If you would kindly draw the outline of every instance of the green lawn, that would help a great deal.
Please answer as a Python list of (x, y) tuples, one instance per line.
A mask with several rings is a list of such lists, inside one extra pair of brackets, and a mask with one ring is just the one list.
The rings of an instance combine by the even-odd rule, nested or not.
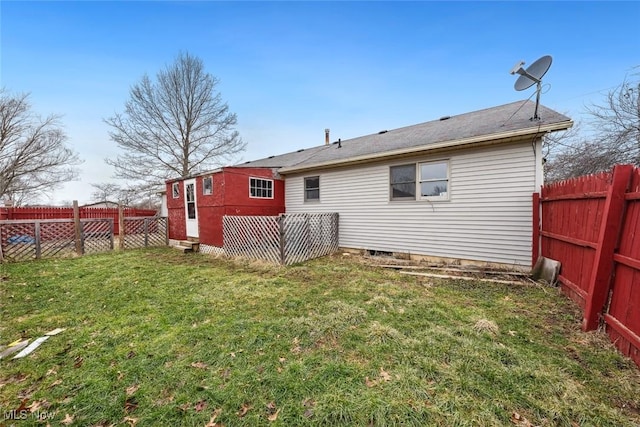
[(640, 369), (616, 352), (602, 333), (581, 333), (579, 310), (555, 289), (532, 285), (506, 285), (416, 278), (368, 266), (355, 257), (333, 256), (286, 268), (180, 253), (166, 248), (120, 252), (69, 259), (0, 265), (0, 345), (25, 337), (33, 339), (55, 328), (67, 328), (22, 360), (0, 359), (0, 426), (13, 424), (7, 417), (10, 410), (32, 410), (17, 426), (38, 425), (36, 414), (51, 416), (50, 425), (225, 426), (371, 425), (518, 426), (628, 426), (640, 424)]

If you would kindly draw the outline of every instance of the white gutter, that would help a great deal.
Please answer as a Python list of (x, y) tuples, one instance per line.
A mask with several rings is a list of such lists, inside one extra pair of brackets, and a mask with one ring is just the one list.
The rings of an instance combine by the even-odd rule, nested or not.
[(495, 141), (496, 143), (501, 142), (506, 142), (524, 137), (529, 135), (542, 134), (549, 132), (568, 129), (573, 126), (574, 122), (570, 120), (561, 122), (530, 128), (479, 136), (471, 137), (458, 140), (452, 140), (414, 147), (399, 149), (372, 154), (363, 155), (344, 159), (340, 159), (302, 166), (294, 166), (284, 167), (278, 170), (279, 174), (284, 174), (316, 169), (336, 167), (353, 164), (363, 163), (389, 157), (392, 157), (446, 148), (456, 147), (483, 142)]

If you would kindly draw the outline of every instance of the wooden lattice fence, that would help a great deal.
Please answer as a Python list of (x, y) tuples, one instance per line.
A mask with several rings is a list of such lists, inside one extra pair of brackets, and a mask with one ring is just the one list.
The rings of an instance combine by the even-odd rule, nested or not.
[(1, 258), (7, 261), (20, 261), (43, 258), (71, 256), (79, 251), (83, 254), (88, 253), (96, 253), (112, 250), (114, 245), (113, 236), (113, 219), (80, 219), (79, 239), (76, 238), (76, 227), (73, 219), (55, 219), (53, 220), (22, 220), (0, 221), (0, 252)]
[(338, 249), (338, 223), (339, 218), (337, 213), (321, 213), (317, 214), (283, 214), (279, 216), (225, 216), (223, 222), (224, 253), (229, 256), (237, 256), (262, 260), (273, 263), (288, 265), (329, 254)]
[(167, 218), (163, 217), (148, 217), (144, 218), (136, 217), (124, 218), (124, 249), (154, 246), (164, 246), (168, 245), (167, 224)]
[[(0, 221), (0, 261), (24, 261), (33, 259), (57, 257), (64, 257), (110, 251), (114, 249), (114, 222), (112, 218), (91, 219), (84, 218), (77, 221), (73, 219), (19, 220)], [(167, 218), (159, 217), (143, 217), (124, 218), (123, 232), (120, 237), (124, 242), (124, 249), (152, 246), (168, 245), (167, 232)]]

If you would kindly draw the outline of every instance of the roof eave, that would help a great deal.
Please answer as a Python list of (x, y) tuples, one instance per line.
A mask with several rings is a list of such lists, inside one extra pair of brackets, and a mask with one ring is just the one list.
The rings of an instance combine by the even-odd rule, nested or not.
[(378, 160), (389, 157), (396, 157), (416, 153), (431, 151), (446, 148), (453, 148), (467, 145), (493, 141), (501, 143), (511, 141), (532, 135), (542, 135), (550, 132), (564, 130), (571, 128), (575, 122), (568, 120), (522, 129), (455, 140), (452, 140), (414, 147), (400, 149), (336, 160), (307, 165), (285, 167), (278, 170), (280, 174), (294, 173), (312, 170), (344, 166), (365, 163)]

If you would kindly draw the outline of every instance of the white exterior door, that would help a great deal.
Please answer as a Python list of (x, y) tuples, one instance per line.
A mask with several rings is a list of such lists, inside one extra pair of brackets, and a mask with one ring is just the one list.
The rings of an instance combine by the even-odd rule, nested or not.
[(186, 223), (186, 231), (187, 237), (199, 237), (197, 210), (196, 200), (195, 179), (184, 180), (185, 207)]

